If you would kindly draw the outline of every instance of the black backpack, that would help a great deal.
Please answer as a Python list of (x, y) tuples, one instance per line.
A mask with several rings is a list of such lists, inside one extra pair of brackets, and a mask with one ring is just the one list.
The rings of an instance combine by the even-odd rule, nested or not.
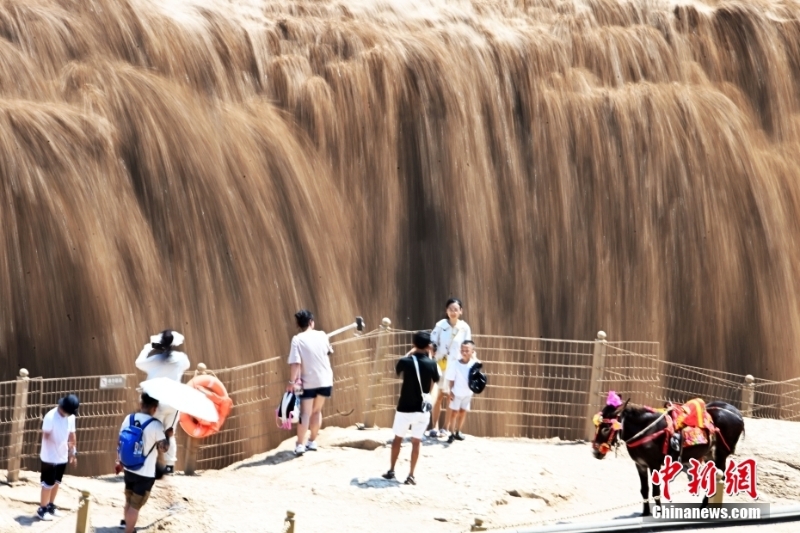
[(487, 382), (487, 377), (481, 370), (483, 366), (482, 363), (478, 362), (471, 367), (469, 372), (468, 385), (470, 389), (474, 394), (478, 394), (482, 393), (486, 386)]

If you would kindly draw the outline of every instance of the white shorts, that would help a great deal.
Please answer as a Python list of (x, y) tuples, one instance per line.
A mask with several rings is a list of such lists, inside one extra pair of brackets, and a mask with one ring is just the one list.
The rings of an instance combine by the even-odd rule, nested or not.
[(401, 438), (405, 436), (410, 426), (411, 434), (413, 439), (421, 440), (428, 425), (430, 420), (430, 413), (416, 412), (412, 413), (396, 412), (392, 429), (395, 435)]
[(456, 411), (460, 410), (469, 411), (472, 395), (462, 396), (461, 397), (457, 396), (450, 402), (449, 408)]

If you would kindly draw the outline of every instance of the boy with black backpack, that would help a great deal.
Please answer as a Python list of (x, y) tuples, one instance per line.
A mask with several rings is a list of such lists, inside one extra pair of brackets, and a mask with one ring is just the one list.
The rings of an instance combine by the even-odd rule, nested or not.
[(159, 401), (146, 394), (141, 395), (140, 411), (126, 416), (121, 426), (118, 449), (118, 464), (124, 469), (125, 497), (124, 519), (120, 523), (120, 529), (124, 528), (127, 533), (134, 533), (139, 511), (147, 501), (156, 478), (156, 467), (158, 451), (166, 452), (169, 447), (169, 438), (172, 432), (171, 428), (165, 433), (161, 422), (154, 417), (159, 405)]
[(447, 442), (452, 444), (455, 440), (463, 441), (464, 437), (461, 431), (467, 414), (469, 410), (473, 394), (482, 392), (486, 382), (485, 375), (479, 371), (482, 365), (475, 356), (474, 349), (475, 345), (472, 340), (467, 340), (462, 343), (460, 351), (461, 358), (457, 362), (449, 363), (445, 378), (449, 383), (450, 414), (449, 419), (450, 424), (446, 429), (451, 433)]

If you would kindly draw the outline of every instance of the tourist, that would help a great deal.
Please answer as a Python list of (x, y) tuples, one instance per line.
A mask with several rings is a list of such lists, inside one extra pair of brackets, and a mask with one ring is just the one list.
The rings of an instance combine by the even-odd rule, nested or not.
[[(450, 361), (456, 362), (460, 357), (460, 347), (463, 342), (472, 339), (470, 326), (464, 321), (460, 319), (463, 313), (463, 306), (461, 300), (457, 298), (449, 298), (445, 307), (447, 318), (437, 322), (431, 334), (431, 341), (436, 348), (435, 358), (439, 366), (440, 374), (443, 378)], [(441, 436), (447, 436), (446, 428), (450, 425), (449, 417), (450, 413), (446, 409), (445, 422), (442, 430), (438, 430), (441, 405), (449, 397), (449, 387), (446, 379), (441, 379), (432, 394), (434, 407), (432, 415), (430, 437), (435, 438)]]
[[(326, 399), (332, 396), (333, 374), (328, 355), (334, 353), (326, 332), (315, 330), (314, 314), (307, 310), (300, 310), (295, 315), (296, 325), (302, 331), (293, 337), (288, 360), (290, 367), (290, 380), (286, 388), (287, 392), (295, 392), (301, 400), (300, 419), (297, 425), (297, 437), (295, 455), (301, 455), (307, 451), (314, 451), (318, 449), (316, 441), (322, 422), (322, 409)], [(307, 431), (311, 432), (306, 441)]]
[(125, 529), (126, 533), (133, 533), (141, 509), (146, 503), (156, 479), (157, 453), (153, 453), (154, 450), (167, 453), (173, 431), (170, 427), (165, 433), (162, 423), (156, 416), (159, 406), (159, 402), (145, 393), (141, 395), (139, 411), (125, 417), (120, 428), (120, 435), (117, 461), (124, 469), (125, 495), (124, 518), (120, 523), (120, 529)]
[(63, 515), (54, 504), (67, 464), (77, 465), (76, 423), (75, 416), (79, 407), (79, 398), (72, 393), (59, 400), (58, 405), (45, 414), (42, 425), (42, 440), (40, 453), (41, 465), (41, 487), (40, 506), (37, 510), (38, 518), (45, 521), (50, 521)]
[(470, 404), (473, 394), (469, 386), (470, 372), (474, 364), (478, 362), (474, 355), (474, 341), (468, 340), (461, 343), (461, 358), (457, 361), (448, 364), (445, 379), (449, 387), (449, 397), (450, 401), (449, 410), (448, 443), (452, 443), (456, 440), (463, 441), (464, 437), (461, 432), (467, 413), (470, 409)]
[(431, 348), (430, 335), (426, 332), (416, 332), (413, 336), (414, 351), (399, 360), (396, 365), (396, 375), (402, 374), (403, 381), (392, 428), (395, 436), (392, 444), (390, 469), (381, 477), (391, 480), (395, 479), (395, 468), (399, 455), (402, 441), (409, 429), (411, 430), (412, 450), (409, 475), (405, 481), (406, 485), (416, 485), (415, 476), (415, 469), (419, 455), (421, 441), (430, 418), (430, 410), (432, 409), (430, 393), (434, 385), (440, 378), (438, 366), (430, 356)]
[[(189, 357), (184, 353), (174, 349), (184, 343), (184, 336), (178, 332), (167, 329), (159, 334), (151, 336), (150, 343), (146, 344), (136, 360), (136, 367), (147, 373), (147, 380), (163, 377), (182, 383), (183, 374), (190, 368)], [(175, 408), (160, 402), (155, 417), (162, 422), (163, 428), (171, 430), (169, 448), (164, 455), (165, 469), (164, 474), (173, 474), (177, 456), (177, 446), (174, 434), (180, 414)]]

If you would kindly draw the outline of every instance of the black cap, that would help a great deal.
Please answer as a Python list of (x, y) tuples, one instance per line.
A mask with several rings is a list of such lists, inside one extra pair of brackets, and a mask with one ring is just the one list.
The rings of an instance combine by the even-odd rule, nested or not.
[(62, 409), (70, 415), (74, 415), (77, 413), (80, 404), (77, 396), (73, 394), (70, 394), (60, 399), (58, 405)]

